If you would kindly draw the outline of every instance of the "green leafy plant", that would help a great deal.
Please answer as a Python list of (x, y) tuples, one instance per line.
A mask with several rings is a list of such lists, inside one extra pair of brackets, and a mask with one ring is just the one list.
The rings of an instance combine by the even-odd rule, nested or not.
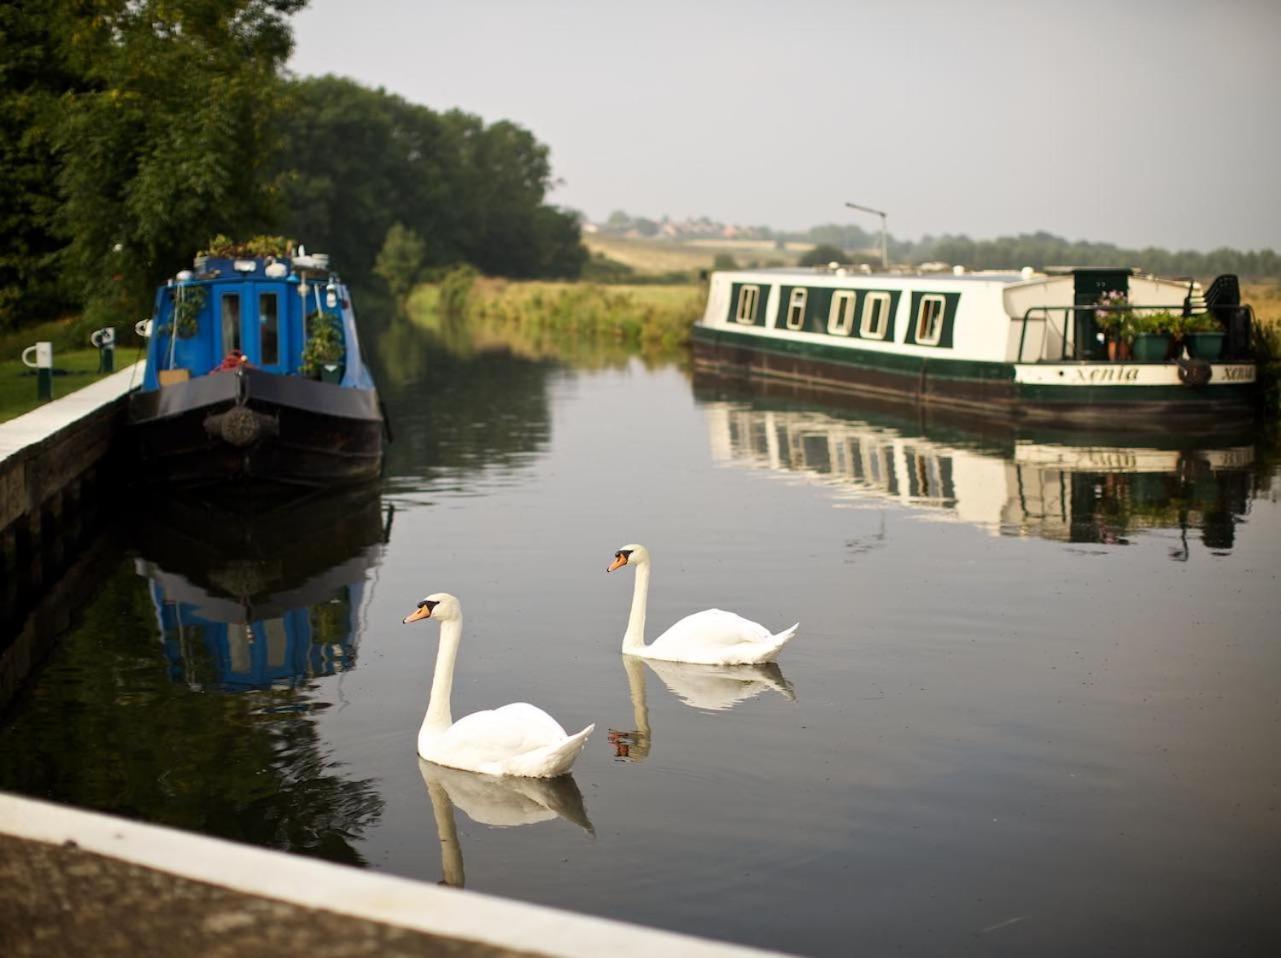
[(1109, 339), (1128, 342), (1136, 335), (1135, 322), (1135, 315), (1128, 307), (1128, 297), (1123, 291), (1113, 290), (1105, 293), (1096, 303), (1095, 316), (1095, 324)]
[(173, 300), (172, 321), (178, 338), (192, 338), (199, 329), (198, 319), (207, 297), (207, 290), (201, 286), (178, 286), (173, 288), (172, 294)]
[(272, 257), (281, 258), (289, 256), (295, 244), (293, 240), (282, 236), (259, 235), (240, 242), (232, 240), (224, 234), (218, 234), (209, 240), (206, 247), (197, 255), (219, 258), (231, 258), (244, 257), (261, 258)]
[(1182, 318), (1168, 311), (1139, 312), (1132, 314), (1131, 325), (1134, 335), (1173, 335), (1181, 326)]
[(1188, 334), (1199, 333), (1205, 333), (1224, 332), (1224, 327), (1213, 313), (1203, 312), (1180, 318), (1175, 333), (1181, 337)]
[(324, 365), (341, 362), (345, 354), (345, 350), (338, 318), (332, 314), (317, 310), (306, 317), (307, 340), (303, 350), (300, 368), (303, 374), (310, 377), (319, 376), (321, 369)]

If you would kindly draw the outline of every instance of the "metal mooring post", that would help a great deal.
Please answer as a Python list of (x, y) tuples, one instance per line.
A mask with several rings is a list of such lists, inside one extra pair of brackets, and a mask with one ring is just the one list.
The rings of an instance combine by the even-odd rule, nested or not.
[[(21, 357), (23, 363), (28, 366), (37, 370), (37, 389), (38, 399), (44, 401), (53, 399), (52, 380), (52, 358), (53, 354), (51, 342), (43, 341), (24, 350)], [(35, 362), (28, 358), (31, 353), (35, 353)]]
[(91, 344), (99, 349), (100, 357), (99, 372), (109, 373), (114, 371), (114, 353), (115, 327), (104, 327), (93, 332), (89, 337)]

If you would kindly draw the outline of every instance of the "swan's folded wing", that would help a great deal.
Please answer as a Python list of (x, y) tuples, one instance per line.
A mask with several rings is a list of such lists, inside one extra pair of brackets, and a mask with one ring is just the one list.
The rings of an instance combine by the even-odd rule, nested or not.
[(676, 648), (694, 647), (704, 649), (712, 649), (765, 641), (771, 637), (769, 630), (763, 625), (731, 612), (718, 609), (708, 609), (685, 617), (674, 624), (652, 642), (648, 649), (655, 651)]
[(465, 753), (472, 760), (472, 768), (491, 762), (505, 762), (515, 756), (561, 742), (568, 736), (562, 726), (546, 712), (527, 703), (514, 703), (494, 710), (476, 712), (459, 719), (441, 736), (438, 748), (456, 757)]

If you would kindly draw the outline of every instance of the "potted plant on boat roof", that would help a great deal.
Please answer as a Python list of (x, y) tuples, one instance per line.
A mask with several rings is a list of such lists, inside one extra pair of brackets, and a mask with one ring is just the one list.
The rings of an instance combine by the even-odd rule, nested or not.
[(1179, 318), (1177, 333), (1182, 343), (1193, 357), (1208, 360), (1220, 359), (1225, 333), (1222, 325), (1214, 314), (1209, 311)]
[(1135, 315), (1134, 321), (1135, 333), (1133, 345), (1133, 354), (1136, 361), (1157, 362), (1166, 360), (1170, 354), (1175, 332), (1180, 322), (1180, 317), (1176, 316), (1168, 311), (1162, 310)]
[(1106, 340), (1109, 360), (1125, 360), (1131, 358), (1131, 345), (1135, 337), (1134, 314), (1128, 307), (1128, 297), (1124, 291), (1114, 290), (1105, 293), (1096, 303), (1095, 316), (1096, 327), (1103, 333)]
[(305, 323), (307, 338), (302, 354), (300, 370), (307, 377), (329, 382), (340, 382), (343, 371), (341, 365), (345, 352), (338, 316), (320, 310), (308, 314)]

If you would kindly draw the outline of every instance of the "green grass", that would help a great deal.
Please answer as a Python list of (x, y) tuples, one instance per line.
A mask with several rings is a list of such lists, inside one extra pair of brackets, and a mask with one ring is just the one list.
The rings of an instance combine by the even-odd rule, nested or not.
[(812, 248), (812, 244), (787, 243), (782, 250), (772, 241), (720, 239), (677, 240), (632, 238), (598, 234), (584, 234), (582, 241), (590, 252), (603, 255), (643, 275), (658, 275), (680, 273), (696, 276), (699, 271), (712, 269), (717, 255), (731, 256), (739, 266), (795, 265), (801, 255)]
[[(0, 422), (9, 420), (37, 408), (41, 403), (37, 398), (37, 378), (34, 371), (15, 358), (0, 360)], [(58, 352), (55, 348), (54, 359), (55, 370), (65, 371), (65, 375), (53, 375), (53, 395), (55, 399), (65, 396), (102, 378), (98, 372), (99, 354), (97, 349), (88, 348), (80, 350)], [(123, 367), (121, 350), (117, 350), (117, 368)], [(33, 336), (27, 346), (37, 341)]]
[[(468, 278), (461, 274), (453, 274), (441, 285), (422, 285), (410, 296), (407, 311), (412, 322), (432, 330), (454, 349), (474, 349), (500, 345), (531, 358), (555, 358), (580, 367), (619, 366), (635, 355), (650, 363), (683, 362), (691, 327), (702, 313), (706, 292), (699, 284), (661, 285), (651, 284), (619, 285), (542, 281), (513, 281), (485, 278)], [(444, 301), (451, 298), (457, 305), (449, 307)]]

